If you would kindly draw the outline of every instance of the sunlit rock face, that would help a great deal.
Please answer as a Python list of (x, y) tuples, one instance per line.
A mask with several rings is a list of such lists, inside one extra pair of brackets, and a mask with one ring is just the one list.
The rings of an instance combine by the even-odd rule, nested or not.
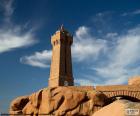
[[(98, 111), (93, 114), (92, 116), (140, 116), (140, 111), (139, 113), (140, 109), (140, 103), (134, 102), (127, 100), (117, 100), (112, 103), (104, 107)], [(130, 109), (133, 109), (133, 111), (135, 110), (135, 112), (129, 112), (128, 110)]]
[(12, 101), (10, 107), (10, 113), (15, 114), (42, 114), (60, 116), (75, 116), (79, 115), (86, 116), (90, 116), (96, 111), (100, 109), (100, 108), (104, 106), (106, 98), (106, 96), (100, 92), (94, 91), (96, 90), (92, 87), (56, 87), (54, 88), (46, 88), (39, 91), (28, 96), (19, 97)]
[(10, 110), (10, 114), (21, 114), (22, 112), (22, 110), (24, 107), (29, 101), (29, 96), (22, 96), (17, 98), (11, 102)]
[(140, 87), (140, 76), (135, 76), (131, 78), (128, 80), (128, 85), (139, 85)]

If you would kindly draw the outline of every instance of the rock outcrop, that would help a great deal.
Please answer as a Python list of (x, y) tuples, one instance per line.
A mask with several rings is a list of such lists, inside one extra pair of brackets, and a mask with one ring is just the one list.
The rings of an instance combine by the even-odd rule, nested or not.
[[(98, 111), (93, 114), (92, 116), (140, 116), (140, 111), (139, 113), (140, 109), (140, 103), (134, 102), (127, 100), (116, 100), (116, 101), (104, 107)], [(132, 113), (130, 110), (130, 112), (126, 109), (130, 109), (134, 111)]]
[(46, 88), (41, 90), (28, 96), (19, 97), (12, 102), (10, 108), (10, 113), (15, 114), (30, 114), (34, 115), (41, 114), (51, 115), (60, 116), (90, 116), (96, 111), (102, 107), (103, 107), (105, 103), (106, 97), (103, 93), (95, 91), (96, 90), (92, 87), (78, 87), (72, 86), (74, 87), (64, 87)]
[(12, 101), (10, 108), (10, 114), (18, 114), (22, 113), (22, 110), (24, 107), (29, 101), (29, 97), (27, 96), (21, 96), (23, 97), (19, 97)]

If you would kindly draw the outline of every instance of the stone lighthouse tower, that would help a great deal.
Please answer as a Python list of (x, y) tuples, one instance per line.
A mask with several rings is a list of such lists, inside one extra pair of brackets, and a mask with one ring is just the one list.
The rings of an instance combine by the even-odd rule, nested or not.
[(63, 26), (61, 26), (61, 28), (57, 31), (56, 32), (51, 38), (51, 43), (53, 48), (52, 49), (52, 58), (50, 71), (49, 86), (49, 87), (64, 86), (73, 86), (74, 84), (72, 69), (72, 65), (71, 52), (71, 46), (73, 42), (73, 38), (71, 34), (67, 31), (65, 30)]

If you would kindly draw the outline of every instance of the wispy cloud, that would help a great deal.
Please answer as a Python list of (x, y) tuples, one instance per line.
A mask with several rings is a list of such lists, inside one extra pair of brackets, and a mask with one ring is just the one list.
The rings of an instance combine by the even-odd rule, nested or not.
[(21, 63), (30, 65), (36, 67), (44, 68), (48, 68), (50, 65), (51, 58), (52, 54), (52, 51), (50, 50), (45, 50), (41, 52), (35, 52), (33, 55), (21, 57), (20, 60)]
[[(90, 66), (94, 73), (89, 73), (89, 74), (85, 72), (88, 76), (78, 79), (76, 80), (77, 84), (80, 79), (79, 83), (80, 85), (84, 85), (88, 83), (90, 85), (97, 85), (104, 84), (106, 85), (111, 84), (109, 85), (116, 84), (122, 84), (127, 83), (128, 80), (131, 76), (138, 75), (140, 74), (140, 64), (139, 66), (140, 58), (139, 52), (140, 50), (140, 33), (139, 35), (140, 30), (140, 26), (138, 26), (128, 30), (126, 33), (120, 34), (115, 32), (113, 33), (107, 33), (106, 36), (103, 36), (104, 39), (107, 38), (107, 39), (101, 41), (102, 44), (98, 44), (100, 45), (104, 45), (103, 49), (105, 49), (103, 53), (101, 49), (97, 52), (98, 54), (95, 60), (94, 61), (94, 57), (95, 55), (93, 51), (89, 56), (87, 51), (87, 53), (84, 52), (87, 57), (87, 58), (83, 58), (83, 60), (81, 60), (85, 62), (83, 65), (86, 67), (90, 68)], [(90, 29), (88, 28), (89, 29), (86, 34), (85, 34), (88, 39), (91, 38), (92, 38), (92, 40), (96, 39), (96, 41), (100, 40), (90, 34)], [(87, 65), (85, 61), (89, 58), (93, 60), (90, 60), (91, 66)], [(82, 51), (84, 47), (84, 45), (83, 44), (83, 48), (81, 46), (81, 53)], [(85, 36), (81, 36), (81, 38), (85, 39)], [(89, 45), (93, 42), (91, 42), (89, 43), (86, 44)], [(89, 52), (92, 48), (94, 52), (94, 50), (91, 46)], [(82, 55), (79, 54), (79, 59)], [(93, 65), (94, 62), (96, 62), (96, 65)], [(84, 34), (85, 32), (83, 31), (82, 33)], [(109, 38), (111, 38), (111, 42)], [(92, 45), (90, 46), (94, 45), (95, 44), (91, 44)], [(112, 39), (115, 38), (115, 40)], [(104, 43), (103, 41), (104, 41), (106, 42)]]
[(127, 34), (119, 36), (116, 42), (115, 46), (111, 47), (114, 49), (112, 51), (108, 51), (107, 53), (109, 57), (110, 58), (106, 61), (103, 62), (106, 62), (103, 66), (99, 67), (97, 65), (97, 68), (92, 68), (97, 71), (97, 74), (105, 79), (105, 84), (121, 84), (127, 82), (128, 77), (133, 76), (131, 75), (136, 75), (140, 74), (140, 66), (138, 65), (137, 65), (140, 60), (139, 52), (140, 50), (140, 37), (139, 30), (140, 32), (140, 27), (136, 27), (136, 28), (129, 30)]
[(102, 39), (98, 39), (91, 35), (90, 33), (90, 29), (88, 27), (82, 26), (80, 27), (76, 30), (76, 32), (74, 38), (74, 42), (72, 48), (72, 54), (75, 61), (81, 61), (85, 60), (83, 61), (90, 59), (90, 58), (95, 59), (99, 56), (98, 55), (106, 50), (106, 43), (107, 41)]
[(37, 42), (37, 40), (35, 40), (33, 33), (29, 31), (30, 32), (26, 32), (25, 34), (20, 35), (20, 32), (18, 31), (14, 31), (10, 29), (6, 30), (0, 30), (0, 53), (6, 52), (12, 50), (16, 49), (17, 48), (29, 46)]
[(117, 36), (119, 34), (115, 32), (114, 33), (112, 32), (109, 33), (107, 33), (105, 37), (108, 38), (113, 38)]
[(105, 35), (105, 33), (113, 31), (113, 27), (112, 29), (113, 23), (113, 19), (115, 16), (115, 12), (111, 11), (103, 11), (105, 12), (100, 12), (92, 16), (91, 21), (92, 21), (91, 26), (95, 27), (91, 29), (95, 31), (91, 31), (100, 35), (103, 35), (101, 34)]
[(5, 19), (6, 22), (10, 22), (11, 21), (11, 17), (14, 12), (14, 7), (13, 6), (14, 0), (5, 0), (1, 1), (3, 2), (4, 13)]
[[(140, 33), (140, 27), (138, 26), (136, 27), (131, 29), (126, 32), (128, 33), (122, 34), (115, 34), (115, 41), (106, 40), (106, 49), (104, 52), (104, 54), (100, 53), (97, 54), (99, 54), (96, 60), (90, 60), (90, 66), (86, 64), (86, 62), (83, 64), (86, 68), (87, 65), (88, 69), (86, 70), (92, 69), (92, 72), (88, 71), (87, 72), (85, 71), (86, 76), (83, 75), (83, 77), (75, 80), (75, 82), (79, 84), (80, 85), (105, 85), (122, 84), (127, 83), (129, 77), (130, 78), (132, 76), (139, 75), (140, 73), (140, 57), (139, 53), (140, 49), (140, 36), (139, 31)], [(96, 65), (93, 64), (93, 62), (96, 62)], [(105, 34), (108, 35), (110, 35), (110, 33)], [(87, 59), (83, 60), (85, 61), (87, 61)]]
[(14, 8), (13, 6), (14, 0), (2, 0), (0, 5), (3, 9), (4, 17), (4, 22), (3, 26), (0, 30), (0, 53), (1, 53), (5, 52), (10, 51), (17, 48), (29, 46), (35, 44), (37, 41), (34, 34), (33, 29), (31, 29), (25, 32), (23, 32), (23, 26), (14, 24), (11, 20), (11, 18), (14, 12)]
[(126, 12), (121, 15), (123, 16), (130, 16), (139, 15), (140, 13), (140, 9), (137, 9), (137, 10), (130, 12)]
[(74, 80), (75, 85), (86, 86), (95, 86), (93, 81), (89, 80), (90, 79), (79, 78)]

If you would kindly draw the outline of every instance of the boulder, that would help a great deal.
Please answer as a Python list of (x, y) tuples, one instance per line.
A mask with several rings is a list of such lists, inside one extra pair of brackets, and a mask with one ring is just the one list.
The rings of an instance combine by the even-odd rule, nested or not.
[(29, 101), (29, 97), (27, 96), (20, 96), (22, 97), (17, 97), (16, 99), (12, 101), (10, 107), (10, 112), (9, 110), (10, 114), (18, 114), (22, 113), (22, 110), (26, 105)]

